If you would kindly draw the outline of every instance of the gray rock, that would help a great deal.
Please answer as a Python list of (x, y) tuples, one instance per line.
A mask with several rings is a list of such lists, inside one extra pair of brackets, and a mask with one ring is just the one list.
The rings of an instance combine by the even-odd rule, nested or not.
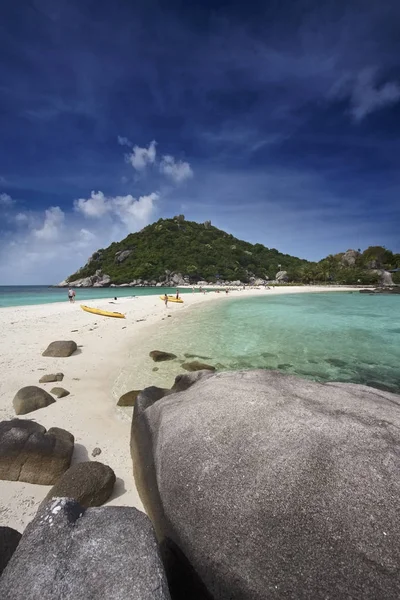
[(55, 387), (50, 390), (50, 393), (60, 399), (61, 398), (68, 396), (70, 393), (69, 391), (61, 387)]
[(195, 360), (196, 361), (192, 361), (188, 362), (182, 364), (182, 368), (188, 371), (200, 371), (205, 370), (214, 371), (216, 370), (214, 366)]
[(0, 526), (0, 575), (1, 575), (12, 556), (16, 549), (18, 545), (21, 538), (21, 534), (17, 531), (9, 527), (4, 526)]
[(171, 389), (172, 392), (178, 392), (185, 391), (195, 383), (202, 379), (212, 376), (212, 372), (209, 370), (205, 370), (203, 371), (196, 371), (189, 373), (178, 375), (175, 379), (174, 384)]
[(120, 251), (115, 254), (115, 260), (117, 263), (121, 263), (123, 262), (131, 255), (132, 251), (133, 250), (127, 250), (123, 251)]
[(126, 507), (109, 507), (85, 509), (72, 500), (57, 499), (43, 507), (26, 529), (17, 549), (0, 579), (0, 597), (4, 600), (158, 600), (170, 600), (168, 588), (152, 526), (147, 516), (134, 508)]
[(96, 447), (97, 448), (94, 448), (92, 452), (92, 456), (95, 457), (101, 454), (101, 452), (102, 452), (100, 448)]
[(360, 252), (350, 249), (345, 252), (341, 258), (341, 265), (350, 267), (355, 266), (355, 265), (359, 257), (361, 256)]
[(20, 389), (14, 397), (13, 404), (15, 411), (17, 415), (23, 415), (48, 406), (55, 402), (48, 392), (36, 386), (27, 386)]
[(131, 390), (120, 397), (117, 403), (118, 406), (134, 406), (137, 397), (141, 390)]
[(289, 278), (288, 279), (288, 275), (286, 271), (280, 271), (276, 274), (275, 279), (276, 281), (281, 282), (287, 282)]
[(85, 507), (89, 507), (100, 506), (108, 500), (112, 493), (116, 479), (114, 471), (108, 466), (96, 461), (78, 463), (70, 467), (62, 476), (49, 492), (46, 497), (45, 502), (58, 497), (67, 497), (75, 500)]
[(239, 600), (351, 598), (397, 600), (400, 596), (400, 410), (400, 396), (366, 387), (348, 384), (325, 385), (272, 371), (263, 370), (209, 375), (183, 392), (170, 395), (146, 407), (137, 403), (134, 412), (131, 447), (137, 484), (146, 508), (154, 523), (165, 554), (165, 564), (171, 577), (171, 593), (175, 599), (231, 598)]
[(57, 373), (55, 374), (50, 374), (44, 375), (40, 378), (39, 383), (46, 383), (62, 381), (65, 374), (61, 373)]
[(56, 341), (51, 343), (48, 347), (43, 353), (42, 356), (49, 357), (70, 357), (77, 349), (77, 345), (75, 341), (70, 340), (68, 341)]
[(46, 432), (45, 428), (39, 424), (28, 420), (13, 419), (13, 420), (0, 422), (0, 480), (21, 481), (44, 485), (53, 485), (70, 466), (74, 445), (74, 436), (63, 429), (51, 428)]
[(149, 353), (149, 355), (155, 362), (159, 362), (164, 361), (176, 359), (178, 357), (174, 354), (157, 350), (154, 350)]

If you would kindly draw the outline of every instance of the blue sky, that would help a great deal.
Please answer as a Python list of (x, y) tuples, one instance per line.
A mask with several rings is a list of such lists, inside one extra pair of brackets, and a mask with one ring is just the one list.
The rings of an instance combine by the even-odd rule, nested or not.
[(331, 253), (381, 244), (400, 252), (400, 3), (394, 0), (276, 1), (269, 2), (129, 0), (2, 0), (0, 13), (0, 284), (57, 282), (83, 264), (92, 252), (159, 218), (184, 213), (187, 219), (208, 220), (238, 237), (315, 261)]

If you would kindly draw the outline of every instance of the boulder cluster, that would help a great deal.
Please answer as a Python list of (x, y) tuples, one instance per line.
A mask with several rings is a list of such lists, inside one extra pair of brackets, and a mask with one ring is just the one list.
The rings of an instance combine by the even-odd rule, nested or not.
[[(0, 580), (0, 597), (9, 600), (63, 599), (210, 600), (259, 600), (349, 598), (397, 600), (400, 596), (400, 526), (398, 517), (400, 506), (400, 396), (357, 384), (317, 383), (274, 371), (262, 370), (216, 373), (206, 369), (179, 375), (171, 389), (151, 387), (135, 392), (131, 436), (131, 452), (136, 483), (148, 516), (129, 507), (97, 507), (92, 489), (98, 486), (99, 500), (104, 501), (114, 476), (95, 462), (73, 467), (61, 477), (20, 539), (11, 529), (0, 533), (8, 563)], [(76, 482), (87, 478), (87, 489), (84, 494)], [(73, 490), (74, 500), (63, 498)]]

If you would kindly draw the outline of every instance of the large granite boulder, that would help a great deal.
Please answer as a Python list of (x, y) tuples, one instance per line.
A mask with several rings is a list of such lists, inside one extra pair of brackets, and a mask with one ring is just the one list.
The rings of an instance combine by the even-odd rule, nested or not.
[(71, 340), (66, 341), (55, 341), (49, 344), (47, 348), (42, 354), (42, 356), (49, 357), (68, 357), (72, 355), (77, 349), (77, 343)]
[(52, 396), (45, 390), (36, 386), (27, 386), (20, 389), (14, 397), (13, 404), (16, 415), (24, 415), (39, 409), (44, 408), (55, 402)]
[(9, 527), (4, 526), (0, 526), (0, 576), (11, 558), (17, 547), (21, 538), (21, 534), (17, 531)]
[(121, 263), (124, 261), (131, 255), (132, 251), (133, 250), (123, 250), (125, 251), (120, 251), (116, 253), (115, 254), (115, 260), (117, 263)]
[(355, 266), (357, 261), (361, 255), (357, 250), (349, 249), (342, 256), (340, 260), (342, 265), (346, 267), (351, 267)]
[(21, 481), (44, 485), (54, 485), (64, 472), (69, 468), (74, 448), (74, 436), (65, 430), (57, 428), (51, 428), (46, 432), (46, 428), (39, 424), (28, 420), (13, 419), (13, 420), (0, 422), (0, 480)]
[(287, 271), (280, 271), (276, 274), (275, 279), (278, 283), (279, 282), (283, 283), (288, 282), (288, 276)]
[(108, 500), (112, 493), (116, 479), (114, 471), (108, 466), (96, 461), (91, 462), (84, 462), (78, 463), (70, 467), (60, 478), (47, 495), (45, 501), (55, 498), (62, 497), (66, 497), (74, 499), (86, 508), (91, 507), (100, 506)]
[(85, 509), (73, 500), (56, 499), (40, 509), (36, 517), (26, 528), (19, 545), (0, 579), (0, 597), (4, 600), (155, 600), (169, 600), (170, 597), (154, 533), (148, 517), (134, 508), (126, 507), (109, 507)]
[(201, 379), (184, 392), (172, 394), (146, 406), (135, 403), (131, 447), (137, 484), (147, 511), (154, 523), (161, 545), (174, 599), (234, 599), (241, 600), (354, 598), (396, 600), (400, 594), (400, 396), (362, 386), (347, 384), (322, 384), (271, 371), (262, 370), (231, 373), (219, 373)]

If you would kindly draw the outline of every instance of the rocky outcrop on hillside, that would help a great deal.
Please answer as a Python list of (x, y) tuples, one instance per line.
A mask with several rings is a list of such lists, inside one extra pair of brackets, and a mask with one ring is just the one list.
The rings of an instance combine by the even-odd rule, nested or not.
[(350, 597), (374, 600), (381, 598), (396, 600), (400, 594), (400, 525), (398, 517), (400, 506), (400, 396), (353, 384), (321, 384), (265, 370), (230, 373), (208, 374), (197, 373), (197, 381), (184, 391), (162, 397), (141, 392), (135, 402), (131, 446), (137, 484), (160, 541), (172, 596), (176, 600), (228, 599), (255, 600), (291, 598), (311, 598), (315, 600)]
[(361, 254), (358, 250), (349, 249), (342, 255), (341, 260), (341, 264), (346, 267), (351, 267), (355, 266), (356, 262), (360, 258)]
[(73, 281), (65, 280), (59, 283), (56, 287), (74, 287), (78, 288), (87, 287), (109, 287), (111, 283), (111, 277), (100, 270), (96, 270), (95, 274), (91, 276), (78, 279)]

